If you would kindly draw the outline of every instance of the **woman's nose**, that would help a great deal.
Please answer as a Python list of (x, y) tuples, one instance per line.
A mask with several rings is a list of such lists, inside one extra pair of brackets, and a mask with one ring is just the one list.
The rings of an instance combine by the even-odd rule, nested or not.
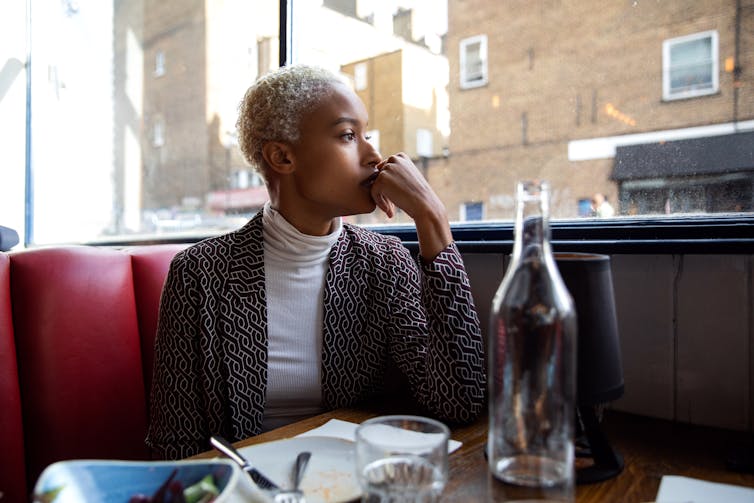
[(382, 158), (380, 154), (372, 143), (368, 141), (365, 141), (366, 147), (365, 159), (365, 163), (369, 165), (375, 165), (382, 161)]

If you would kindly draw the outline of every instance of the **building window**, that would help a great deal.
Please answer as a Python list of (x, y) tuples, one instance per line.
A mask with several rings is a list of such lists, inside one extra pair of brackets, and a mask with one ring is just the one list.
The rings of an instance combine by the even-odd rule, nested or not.
[(165, 75), (165, 55), (163, 51), (158, 51), (155, 55), (154, 77), (159, 77)]
[(376, 129), (366, 131), (366, 135), (370, 144), (379, 152), (380, 148), (380, 132)]
[(367, 89), (368, 85), (368, 71), (366, 63), (359, 63), (354, 66), (354, 82), (355, 90), (359, 91)]
[(484, 219), (484, 206), (482, 202), (466, 202), (461, 205), (460, 211), (461, 221), (480, 221)]
[(249, 186), (252, 187), (263, 187), (264, 185), (264, 181), (259, 173), (255, 171), (251, 171), (249, 174), (250, 181), (249, 182)]
[(164, 121), (160, 118), (156, 118), (153, 125), (152, 138), (152, 145), (155, 147), (162, 147), (165, 143), (165, 126)]
[(479, 87), (487, 84), (487, 39), (486, 35), (479, 35), (460, 40), (460, 87), (464, 89)]
[(431, 157), (433, 154), (433, 138), (432, 131), (428, 129), (423, 128), (419, 128), (416, 132), (416, 152), (419, 157)]
[(277, 45), (278, 41), (272, 37), (260, 37), (257, 42), (257, 49), (256, 53), (257, 61), (257, 75), (263, 75), (277, 67), (278, 49)]
[(663, 41), (663, 99), (668, 100), (680, 99), (717, 93), (718, 89), (718, 31), (709, 31), (671, 39)]

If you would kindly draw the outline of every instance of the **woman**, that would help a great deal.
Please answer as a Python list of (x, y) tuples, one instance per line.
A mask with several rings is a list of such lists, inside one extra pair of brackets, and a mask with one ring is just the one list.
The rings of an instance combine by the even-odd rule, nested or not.
[[(296, 64), (270, 73), (250, 87), (241, 104), (237, 127), (243, 156), (264, 178), (271, 201), (241, 229), (191, 246), (174, 257), (163, 291), (157, 335), (148, 445), (162, 458), (181, 458), (209, 449), (208, 438), (215, 433), (235, 441), (331, 408), (350, 406), (383, 390), (387, 362), (392, 360), (408, 380), (413, 397), (428, 413), (452, 422), (471, 420), (481, 412), (485, 386), (481, 334), (461, 256), (453, 241), (444, 207), (409, 158), (401, 152), (383, 159), (366, 138), (367, 114), (364, 105), (348, 85), (326, 70)], [(377, 206), (391, 218), (396, 205), (414, 220), (421, 249), (416, 261), (397, 238), (381, 235), (341, 221), (342, 216), (372, 212)]]

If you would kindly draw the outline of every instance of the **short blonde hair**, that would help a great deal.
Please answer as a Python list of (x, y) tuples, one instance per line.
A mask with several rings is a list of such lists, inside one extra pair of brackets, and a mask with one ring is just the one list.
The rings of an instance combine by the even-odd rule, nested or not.
[(247, 90), (239, 107), (239, 114), (236, 124), (240, 149), (246, 161), (261, 174), (265, 176), (266, 166), (262, 153), (262, 146), (269, 141), (283, 141), (293, 143), (299, 139), (302, 116), (332, 93), (334, 84), (344, 82), (337, 75), (323, 68), (298, 64), (280, 68), (261, 77)]

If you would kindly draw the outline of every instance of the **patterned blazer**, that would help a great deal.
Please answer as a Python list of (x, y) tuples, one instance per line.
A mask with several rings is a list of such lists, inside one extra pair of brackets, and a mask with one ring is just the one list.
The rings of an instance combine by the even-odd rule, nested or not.
[[(398, 238), (378, 234), (347, 223), (330, 253), (323, 306), (322, 395), (326, 408), (348, 407), (382, 390), (387, 362), (391, 358), (406, 377), (416, 401), (430, 413), (450, 422), (465, 422), (477, 417), (483, 406), (486, 376), (483, 366), (483, 347), (479, 324), (463, 263), (454, 243), (429, 264), (414, 260)], [(258, 434), (263, 420), (267, 375), (267, 328), (262, 220), (260, 212), (239, 230), (203, 241), (178, 253), (172, 261), (162, 294), (156, 341), (150, 424), (146, 441), (158, 457), (181, 458), (209, 449), (208, 437), (218, 433), (233, 441)]]

